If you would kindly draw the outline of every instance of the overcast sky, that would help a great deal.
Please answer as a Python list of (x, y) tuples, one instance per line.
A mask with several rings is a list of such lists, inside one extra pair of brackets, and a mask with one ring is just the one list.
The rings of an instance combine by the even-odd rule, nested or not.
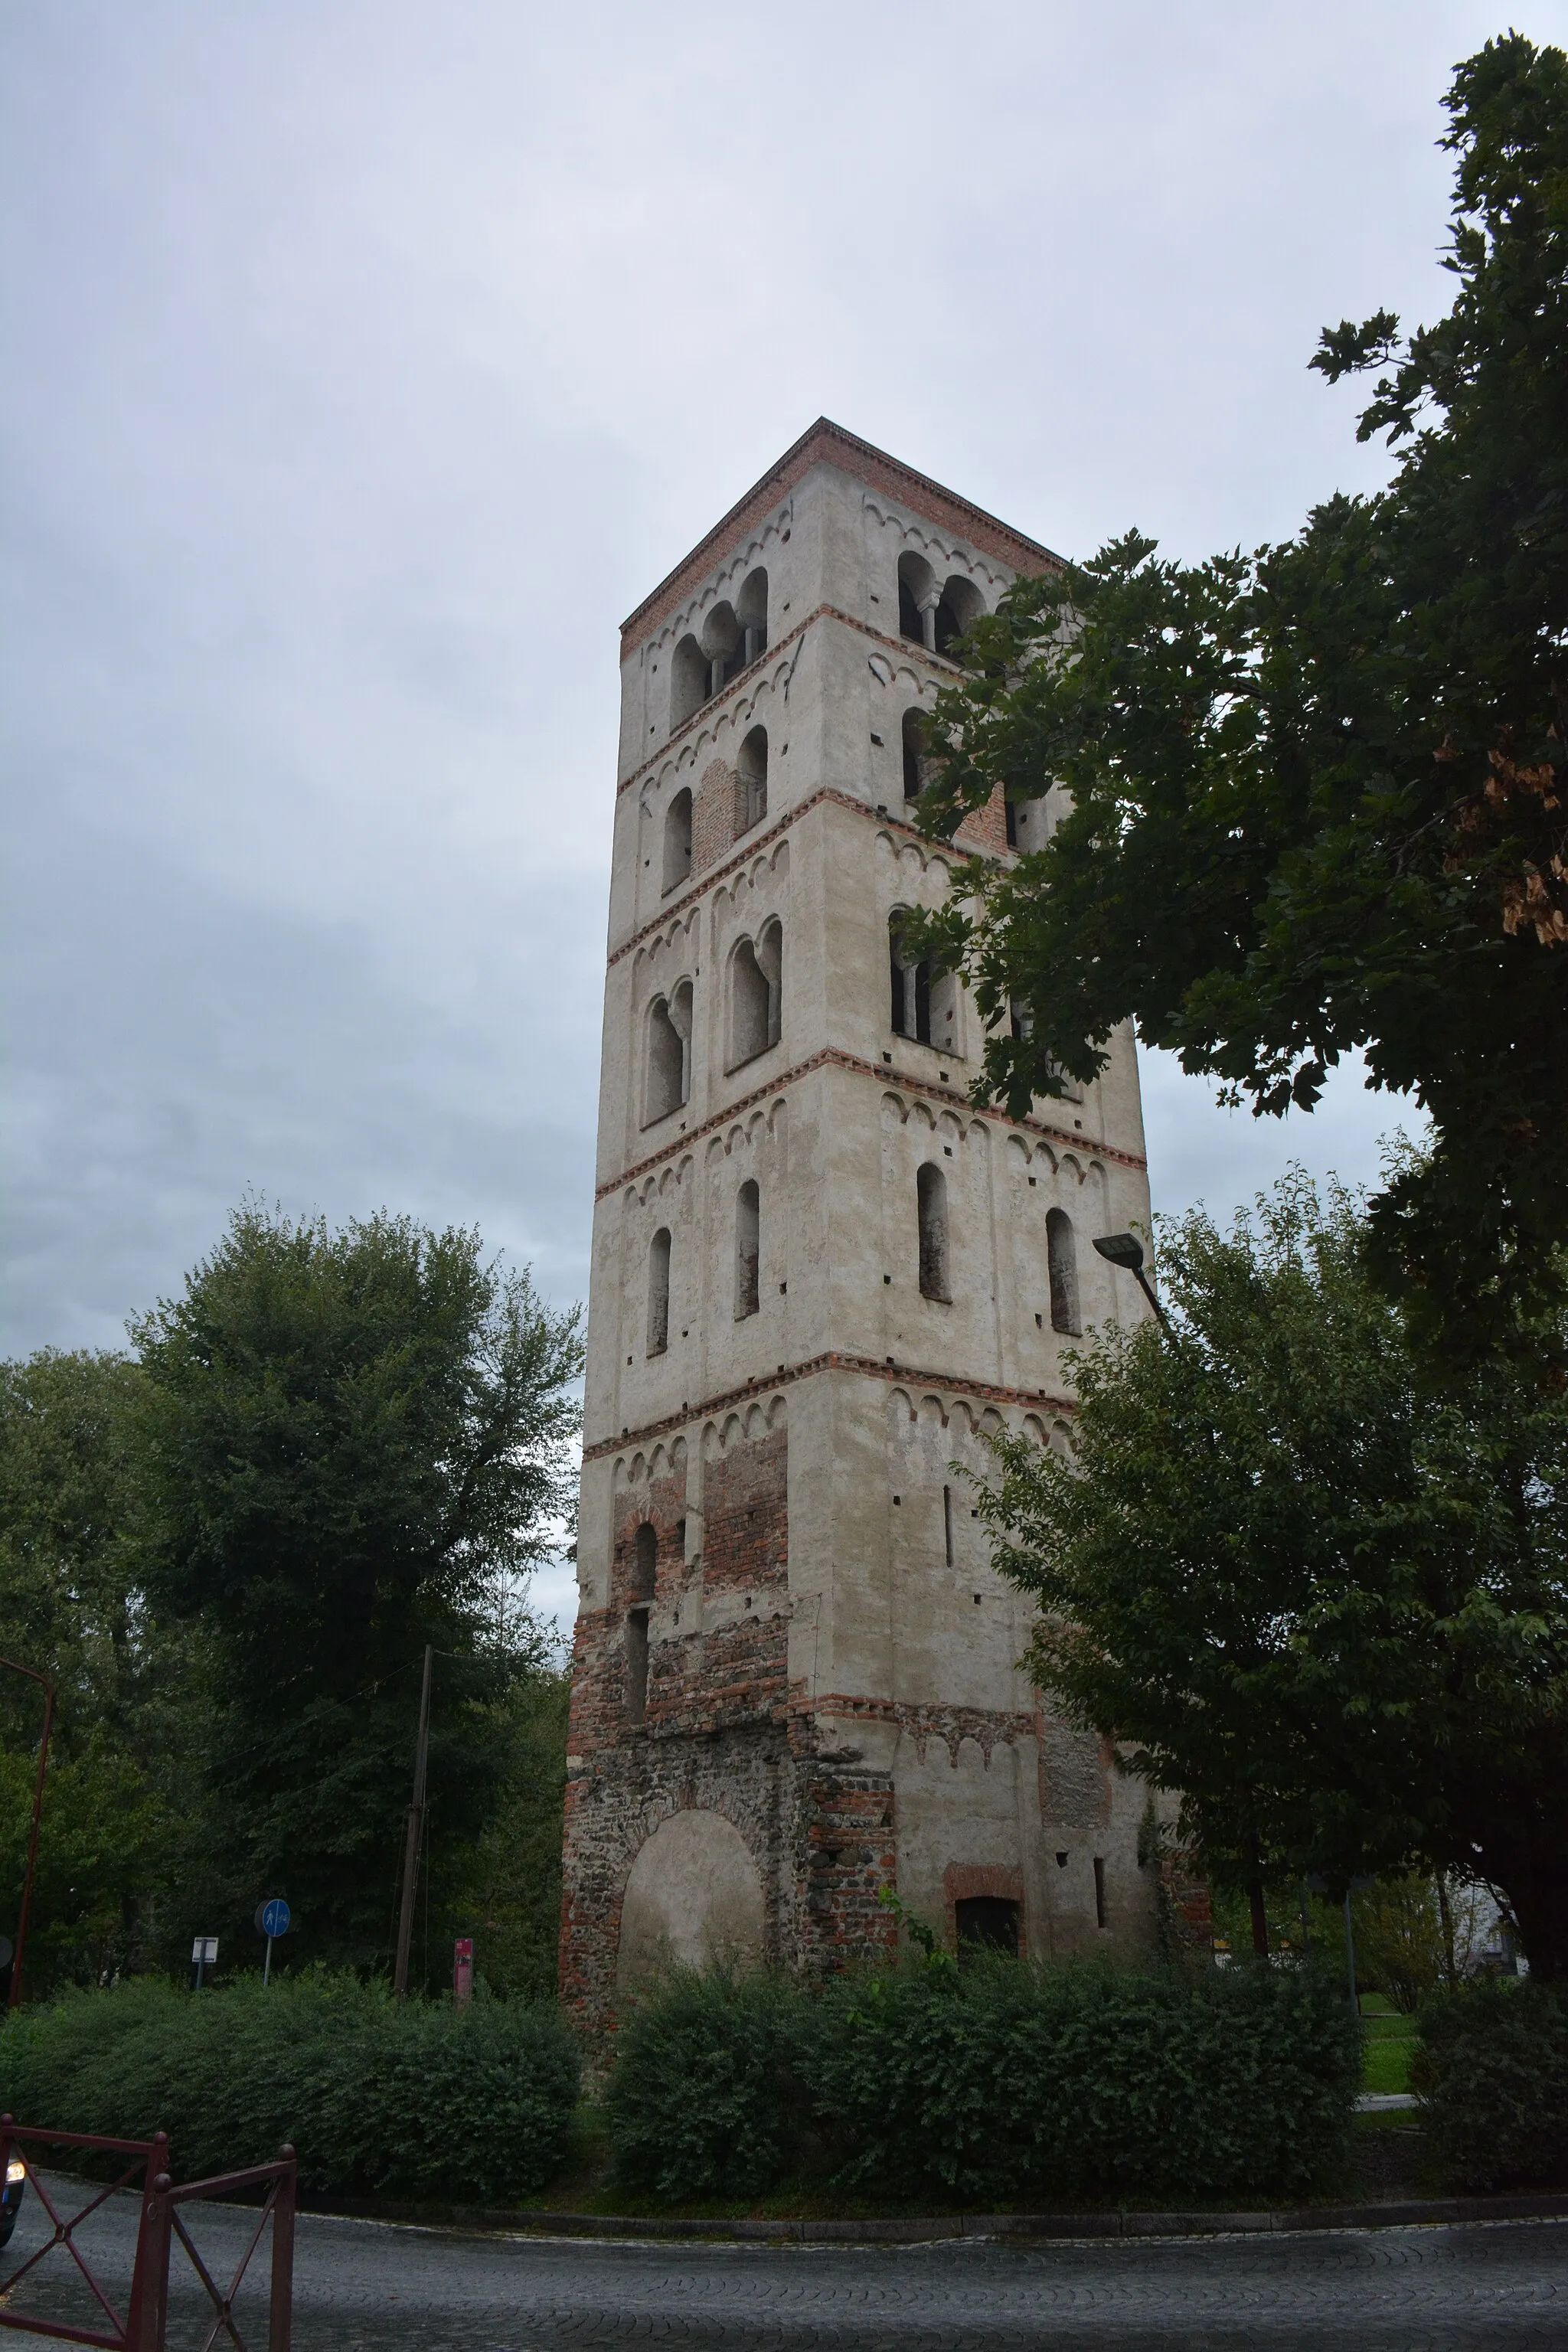
[[(616, 735), (617, 623), (773, 459), (823, 412), (1057, 548), (1080, 554), (1135, 522), (1185, 557), (1289, 533), (1315, 499), (1380, 479), (1384, 459), (1353, 443), (1355, 396), (1305, 372), (1320, 324), (1390, 305), (1414, 321), (1447, 307), (1439, 258), (1452, 166), (1436, 149), (1448, 68), (1509, 18), (1462, 0), (1096, 0), (832, 1), (777, 9), (453, 0), (0, 0), (0, 268), (5, 946), (5, 1349), (120, 1342), (125, 1317), (176, 1286), (246, 1188), (337, 1220), (383, 1205), (479, 1225), (563, 1302), (584, 1291)], [(1232, 1206), (1293, 1157), (1363, 1179), (1400, 1108), (1342, 1083), (1317, 1118), (1266, 1127), (1214, 1110), (1204, 1085), (1144, 1064), (1155, 1204)], [(1568, 7), (1526, 0), (1520, 29), (1562, 40)]]

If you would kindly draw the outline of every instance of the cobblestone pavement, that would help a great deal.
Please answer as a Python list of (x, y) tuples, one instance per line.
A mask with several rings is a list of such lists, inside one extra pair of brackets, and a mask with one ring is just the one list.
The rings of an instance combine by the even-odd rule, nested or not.
[[(586, 2242), (468, 2235), (302, 2216), (296, 2252), (295, 2352), (545, 2352), (545, 2347), (619, 2346), (826, 2347), (848, 2352), (1521, 2352), (1528, 2347), (1568, 2352), (1568, 2223), (1514, 2223), (1215, 2239), (1007, 2245), (973, 2241), (882, 2249)], [(215, 2271), (237, 2259), (253, 2222), (235, 2209), (205, 2209), (195, 2233)], [(124, 2279), (134, 2212), (119, 2210), (96, 2226), (106, 2272)], [(177, 2295), (170, 2352), (202, 2342), (195, 2299)], [(265, 2344), (259, 2299), (239, 2312), (247, 2343)], [(31, 2199), (11, 2252), (28, 2251), (40, 2236)], [(0, 2352), (47, 2339), (0, 2330)]]

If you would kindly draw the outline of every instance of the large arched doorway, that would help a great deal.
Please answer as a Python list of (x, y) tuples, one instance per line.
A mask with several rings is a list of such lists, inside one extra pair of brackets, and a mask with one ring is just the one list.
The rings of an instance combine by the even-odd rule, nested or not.
[(623, 1986), (671, 1961), (697, 1967), (715, 1959), (760, 1960), (763, 1956), (764, 1904), (761, 1874), (742, 1834), (727, 1818), (710, 1811), (689, 1809), (671, 1816), (646, 1841), (634, 1860), (623, 1902), (616, 1978)]

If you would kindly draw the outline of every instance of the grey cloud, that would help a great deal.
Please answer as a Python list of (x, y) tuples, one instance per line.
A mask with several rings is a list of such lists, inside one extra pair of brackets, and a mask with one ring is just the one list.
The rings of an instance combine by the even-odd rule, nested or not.
[[(658, 18), (620, 0), (574, 14), (510, 0), (280, 0), (260, 11), (169, 0), (0, 0), (7, 72), (0, 96), (0, 746), (6, 792), (6, 1348), (108, 1339), (210, 1245), (243, 1186), (339, 1216), (383, 1203), (479, 1223), (565, 1300), (584, 1286), (620, 617), (821, 410), (1056, 544), (1080, 551), (1136, 520), (1186, 554), (1288, 531), (1312, 499), (1377, 478), (1381, 455), (1353, 446), (1351, 404), (1304, 371), (1320, 323), (1385, 303), (1430, 316), (1447, 298), (1436, 255), (1450, 167), (1433, 149), (1447, 69), (1495, 26), (1471, 0), (1328, 1), (1311, 11), (997, 0), (857, 11), (808, 0), (787, 19), (700, 5)], [(1255, 1131), (1157, 1063), (1148, 1076), (1156, 1199), (1230, 1203), (1292, 1151), (1366, 1175), (1391, 1110), (1342, 1086), (1319, 1121)]]

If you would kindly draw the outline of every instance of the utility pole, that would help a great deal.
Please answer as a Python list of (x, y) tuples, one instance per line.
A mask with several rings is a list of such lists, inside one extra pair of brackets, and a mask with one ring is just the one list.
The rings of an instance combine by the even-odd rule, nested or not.
[(408, 1811), (394, 1985), (395, 1998), (406, 1998), (409, 1954), (414, 1917), (416, 1885), (425, 1807), (433, 1649), (428, 1644), (425, 1650), (413, 1797)]
[(0, 1659), (0, 1664), (40, 1684), (45, 1691), (45, 1714), (35, 1787), (27, 1855), (14, 1956), (8, 2007), (13, 2011), (19, 2006), (22, 1996), (24, 1956), (32, 1905), (42, 1801), (55, 1700), (54, 1686), (44, 1674), (6, 1659)]

